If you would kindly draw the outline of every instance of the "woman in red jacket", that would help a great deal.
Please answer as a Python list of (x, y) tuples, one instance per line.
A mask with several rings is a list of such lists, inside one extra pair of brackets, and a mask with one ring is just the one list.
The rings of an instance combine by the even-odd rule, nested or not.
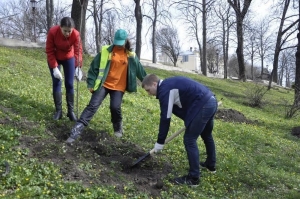
[(80, 38), (80, 34), (75, 28), (73, 19), (69, 17), (65, 17), (61, 19), (60, 25), (57, 25), (51, 28), (48, 33), (46, 43), (46, 48), (47, 60), (51, 75), (52, 81), (53, 97), (56, 111), (55, 112), (53, 119), (57, 120), (62, 118), (62, 97), (61, 86), (63, 77), (60, 71), (61, 64), (63, 66), (64, 74), (64, 83), (66, 90), (66, 98), (68, 110), (67, 116), (72, 122), (77, 120), (73, 110), (74, 104), (74, 88), (73, 86), (75, 71), (82, 67), (82, 47)]

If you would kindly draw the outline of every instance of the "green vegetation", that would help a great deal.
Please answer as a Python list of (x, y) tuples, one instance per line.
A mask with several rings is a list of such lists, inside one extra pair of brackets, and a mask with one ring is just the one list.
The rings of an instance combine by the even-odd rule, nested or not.
[[(167, 71), (150, 68), (146, 68), (147, 73), (155, 73), (162, 78), (178, 75), (188, 76), (208, 86), (216, 95), (218, 99), (223, 98), (223, 104), (220, 108), (233, 109), (242, 113), (246, 118), (258, 122), (251, 124), (226, 122), (219, 119), (215, 120), (214, 137), (216, 142), (217, 156), (217, 173), (212, 175), (207, 172), (202, 171), (201, 185), (196, 188), (173, 185), (164, 178), (165, 188), (161, 192), (162, 198), (259, 198), (300, 198), (300, 139), (291, 135), (291, 129), (299, 125), (299, 118), (285, 119), (286, 107), (286, 102), (292, 103), (294, 94), (292, 90), (288, 90), (281, 88), (272, 89), (264, 95), (264, 102), (261, 108), (254, 108), (245, 105), (248, 101), (245, 91), (256, 84), (228, 80), (209, 78), (194, 74)], [(52, 120), (53, 106), (50, 75), (46, 62), (46, 56), (42, 49), (12, 48), (0, 47), (0, 170), (0, 174), (5, 172), (4, 160), (10, 164), (11, 170), (8, 175), (0, 176), (0, 198), (151, 198), (144, 193), (135, 192), (133, 182), (128, 182), (122, 193), (118, 193), (113, 187), (102, 184), (86, 187), (79, 181), (75, 182), (64, 181), (59, 168), (52, 162), (43, 162), (36, 158), (28, 156), (30, 150), (19, 146), (19, 138), (23, 136), (47, 137), (51, 136), (45, 127), (66, 124), (68, 129), (73, 124), (66, 119), (56, 122)], [(156, 140), (160, 113), (158, 101), (149, 95), (140, 87), (137, 93), (125, 95), (123, 106), (125, 135), (122, 139), (140, 146), (146, 151), (152, 148)], [(162, 153), (166, 156), (156, 155), (160, 161), (165, 161), (165, 156), (175, 169), (169, 174), (168, 178), (186, 174), (188, 165), (182, 140), (180, 136), (167, 145)], [(93, 129), (105, 130), (113, 137), (110, 120), (108, 99), (106, 99), (89, 125)], [(84, 82), (79, 82), (79, 113), (83, 110), (90, 98), (90, 94)], [(174, 116), (171, 123), (170, 133), (177, 131), (183, 126), (183, 122)], [(205, 153), (203, 142), (199, 138), (199, 145), (202, 159), (204, 159)], [(80, 169), (92, 170), (93, 164), (88, 162), (84, 165), (79, 165)], [(92, 58), (84, 57), (84, 71), (86, 72)], [(112, 166), (116, 166), (116, 162), (111, 162)], [(18, 126), (12, 124), (20, 121)]]

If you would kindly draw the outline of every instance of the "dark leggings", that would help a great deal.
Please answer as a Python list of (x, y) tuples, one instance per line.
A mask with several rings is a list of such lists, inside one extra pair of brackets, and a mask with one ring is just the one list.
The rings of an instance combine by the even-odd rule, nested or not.
[(53, 93), (61, 92), (61, 88), (62, 82), (63, 80), (65, 85), (66, 91), (66, 93), (73, 94), (74, 92), (73, 81), (74, 83), (75, 65), (75, 59), (74, 57), (67, 60), (61, 61), (57, 60), (57, 61), (59, 65), (58, 67), (60, 70), (61, 66), (60, 68), (61, 64), (63, 67), (64, 75), (64, 79), (62, 80), (60, 80), (54, 77), (53, 74), (53, 69), (49, 67), (52, 79), (52, 87)]
[(114, 124), (118, 123), (122, 121), (122, 117), (121, 106), (122, 100), (124, 93), (120, 91), (111, 90), (106, 88), (102, 86), (102, 87), (97, 90), (93, 93), (89, 103), (81, 114), (81, 115), (78, 121), (82, 123), (83, 123), (86, 127), (100, 106), (107, 95), (108, 93), (110, 96), (110, 104), (111, 118), (111, 122)]

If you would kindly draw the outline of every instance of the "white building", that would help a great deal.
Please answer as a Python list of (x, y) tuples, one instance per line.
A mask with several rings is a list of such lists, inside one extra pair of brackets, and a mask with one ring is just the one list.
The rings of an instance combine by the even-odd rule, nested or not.
[[(199, 52), (195, 50), (193, 52), (192, 47), (191, 47), (189, 51), (185, 51), (181, 52), (178, 58), (178, 60), (175, 66), (186, 70), (190, 70), (198, 73), (199, 71), (200, 73), (200, 63)], [(162, 54), (158, 55), (158, 62), (163, 64), (173, 66), (173, 64), (170, 59), (166, 54)]]

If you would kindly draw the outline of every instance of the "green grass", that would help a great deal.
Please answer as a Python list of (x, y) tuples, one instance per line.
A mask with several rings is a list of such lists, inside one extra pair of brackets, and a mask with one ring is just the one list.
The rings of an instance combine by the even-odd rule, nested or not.
[[(202, 172), (201, 186), (192, 189), (185, 186), (175, 186), (166, 181), (165, 185), (169, 191), (161, 191), (162, 198), (270, 198), (300, 198), (300, 168), (299, 163), (300, 139), (291, 136), (291, 129), (299, 124), (299, 117), (285, 120), (285, 100), (292, 104), (294, 91), (279, 88), (270, 90), (264, 97), (265, 103), (262, 108), (252, 108), (244, 104), (247, 100), (245, 92), (254, 84), (236, 81), (210, 78), (194, 74), (167, 71), (150, 68), (146, 68), (147, 73), (155, 73), (162, 78), (178, 75), (188, 76), (208, 86), (216, 95), (218, 99), (224, 98), (222, 108), (231, 108), (244, 114), (249, 120), (257, 120), (258, 124), (245, 124), (231, 123), (215, 120), (214, 135), (217, 153), (217, 171), (216, 175), (210, 175), (206, 172)], [(60, 172), (53, 162), (40, 163), (38, 159), (27, 157), (28, 150), (18, 147), (18, 138), (23, 135), (30, 135), (40, 137), (51, 136), (45, 133), (47, 125), (57, 123), (52, 120), (53, 106), (50, 75), (46, 62), (46, 55), (42, 49), (12, 48), (0, 47), (0, 163), (8, 161), (13, 169), (8, 176), (0, 176), (0, 198), (76, 198), (70, 195), (80, 194), (80, 198), (150, 198), (142, 193), (134, 193), (133, 184), (129, 182), (128, 186), (123, 195), (117, 194), (113, 188), (98, 185), (87, 189), (79, 182), (64, 182)], [(122, 108), (124, 119), (125, 140), (135, 143), (145, 149), (145, 151), (153, 147), (157, 136), (160, 111), (158, 102), (155, 98), (148, 96), (146, 92), (139, 87), (137, 93), (125, 94)], [(183, 175), (187, 172), (188, 164), (181, 138), (177, 138), (167, 145), (163, 152), (175, 168), (174, 174)], [(105, 129), (113, 136), (110, 120), (108, 100), (105, 100), (94, 117), (89, 126), (94, 129)], [(84, 82), (79, 82), (79, 113), (83, 110), (90, 98), (90, 94)], [(180, 129), (184, 124), (181, 120), (173, 116), (170, 131), (172, 133)], [(4, 125), (5, 121), (18, 121), (26, 119), (18, 129), (13, 125)], [(92, 57), (84, 57), (84, 71), (86, 72)], [(199, 145), (202, 159), (205, 155), (204, 145), (199, 138)], [(79, 167), (89, 169), (91, 163)], [(66, 120), (60, 120), (58, 124), (65, 123), (71, 124)], [(173, 174), (169, 174), (168, 178), (174, 178)], [(1, 174), (4, 167), (0, 166)]]

